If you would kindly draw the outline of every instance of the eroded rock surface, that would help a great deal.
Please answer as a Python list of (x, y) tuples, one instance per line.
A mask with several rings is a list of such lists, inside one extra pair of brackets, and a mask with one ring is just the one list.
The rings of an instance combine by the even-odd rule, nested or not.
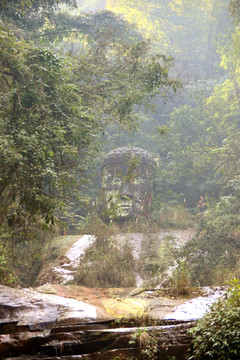
[(97, 314), (96, 307), (78, 300), (55, 295), (41, 293), (28, 289), (15, 289), (0, 285), (0, 319), (6, 321), (17, 321), (19, 325), (24, 326), (28, 325), (30, 328), (39, 329), (45, 328), (45, 324), (50, 324), (72, 318), (82, 320), (92, 320), (97, 318)]
[[(17, 360), (43, 359), (47, 360), (54, 359), (87, 359), (102, 360), (125, 359), (131, 356), (135, 359), (140, 359), (140, 353), (141, 349), (139, 343), (130, 344), (130, 340), (135, 332), (139, 332), (139, 328), (115, 328), (116, 324), (114, 321), (104, 321), (85, 324), (81, 324), (56, 325), (49, 330), (44, 332), (20, 332), (8, 335), (0, 335), (2, 338), (8, 336), (12, 341), (7, 343), (8, 346), (4, 347), (3, 343), (0, 343), (0, 359), (19, 359)], [(157, 340), (159, 351), (159, 359), (165, 360), (170, 356), (176, 356), (176, 360), (183, 360), (188, 348), (191, 346), (191, 340), (187, 333), (187, 329), (192, 325), (191, 323), (179, 324), (172, 323), (141, 328), (141, 332), (146, 332)]]
[(0, 356), (4, 356), (4, 354), (15, 353), (15, 350), (24, 352), (25, 350), (43, 343), (47, 339), (50, 334), (51, 330), (56, 324), (64, 322), (81, 321), (86, 322), (96, 320), (97, 316), (96, 307), (77, 300), (48, 294), (41, 294), (29, 289), (14, 289), (0, 285)]
[[(117, 357), (122, 360), (132, 356), (135, 360), (140, 359), (140, 343), (130, 344), (129, 342), (135, 332), (146, 332), (157, 339), (158, 347), (158, 359), (165, 360), (174, 355), (177, 360), (184, 360), (188, 349), (191, 347), (192, 340), (186, 331), (195, 323), (190, 320), (174, 320), (174, 307), (184, 303), (187, 299), (170, 299), (164, 296), (164, 292), (158, 290), (141, 292), (137, 294), (137, 289), (90, 289), (76, 286), (56, 285), (47, 285), (38, 289), (42, 291), (55, 292), (56, 295), (38, 293), (32, 290), (14, 289), (0, 286), (0, 359), (9, 359), (25, 360), (36, 359), (55, 360), (59, 359), (112, 360)], [(110, 308), (110, 304), (118, 310), (118, 315), (127, 316), (132, 300), (136, 311), (136, 305), (138, 300), (142, 300), (142, 308), (148, 306), (156, 315), (153, 325), (140, 328), (129, 327), (111, 319), (106, 310)], [(204, 293), (205, 298), (215, 296), (215, 292), (209, 293), (208, 289), (204, 289), (199, 299), (202, 306)], [(91, 301), (93, 304), (87, 304), (79, 299)], [(171, 312), (167, 319), (163, 319), (167, 312)], [(186, 303), (185, 310), (187, 313), (188, 303)], [(99, 312), (101, 307), (101, 317)], [(140, 315), (137, 310), (136, 315)]]

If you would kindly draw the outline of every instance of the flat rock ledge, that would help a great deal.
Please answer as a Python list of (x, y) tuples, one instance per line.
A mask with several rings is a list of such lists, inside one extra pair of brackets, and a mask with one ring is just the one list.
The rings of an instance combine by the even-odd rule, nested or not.
[[(115, 323), (105, 321), (85, 324), (79, 324), (55, 326), (51, 329), (40, 331), (27, 331), (23, 329), (13, 333), (0, 335), (3, 340), (4, 335), (8, 338), (5, 344), (1, 341), (0, 346), (1, 359), (16, 360), (45, 359), (45, 360), (70, 359), (102, 360), (125, 359), (132, 357), (137, 360), (140, 359), (140, 349), (139, 345), (130, 345), (131, 335), (141, 328), (111, 328)], [(187, 335), (187, 331), (192, 325), (192, 323), (165, 325), (142, 328), (142, 331), (152, 332), (156, 332), (158, 347), (158, 359), (165, 360), (174, 355), (177, 360), (184, 360), (191, 345), (192, 339)]]
[[(0, 286), (0, 359), (17, 360), (24, 360), (43, 359), (47, 360), (68, 359), (102, 360), (125, 359), (129, 358), (140, 359), (140, 353), (141, 349), (139, 345), (130, 345), (131, 336), (140, 328), (118, 328), (114, 319), (104, 320), (98, 319), (95, 307), (84, 302), (49, 294), (42, 294), (26, 289), (16, 289)], [(192, 340), (186, 332), (194, 323), (169, 320), (156, 320), (154, 326), (141, 328), (145, 332), (152, 333), (157, 338), (158, 346), (158, 359), (165, 360), (172, 356), (179, 360), (184, 360), (188, 350), (191, 346)]]

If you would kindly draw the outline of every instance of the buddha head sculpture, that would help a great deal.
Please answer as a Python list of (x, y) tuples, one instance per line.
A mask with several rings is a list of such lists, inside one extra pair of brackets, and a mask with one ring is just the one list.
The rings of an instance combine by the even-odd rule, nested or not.
[(152, 156), (145, 150), (135, 147), (121, 147), (109, 152), (104, 159), (102, 167), (102, 203), (101, 210), (103, 217), (107, 220), (115, 219), (122, 220), (138, 217), (139, 215), (148, 216), (153, 194), (153, 183), (155, 162)]

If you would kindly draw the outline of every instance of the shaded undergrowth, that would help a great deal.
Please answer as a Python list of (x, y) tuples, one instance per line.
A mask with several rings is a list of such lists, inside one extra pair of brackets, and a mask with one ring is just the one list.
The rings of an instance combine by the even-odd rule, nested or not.
[(135, 261), (132, 254), (132, 250), (127, 242), (120, 242), (112, 236), (110, 236), (111, 230), (106, 224), (101, 223), (98, 229), (97, 228), (96, 240), (92, 246), (87, 250), (81, 260), (75, 276), (74, 281), (76, 284), (90, 287), (129, 287), (136, 286), (135, 273), (134, 275)]

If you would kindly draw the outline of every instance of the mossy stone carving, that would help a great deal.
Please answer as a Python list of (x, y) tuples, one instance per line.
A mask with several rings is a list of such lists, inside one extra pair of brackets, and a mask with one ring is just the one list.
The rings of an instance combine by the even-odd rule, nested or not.
[(144, 150), (136, 147), (120, 147), (110, 152), (105, 156), (102, 167), (102, 180), (101, 203), (100, 210), (102, 215), (105, 220), (123, 220), (137, 217), (141, 215), (148, 217), (151, 203), (153, 196), (153, 185), (155, 162), (151, 154)]

